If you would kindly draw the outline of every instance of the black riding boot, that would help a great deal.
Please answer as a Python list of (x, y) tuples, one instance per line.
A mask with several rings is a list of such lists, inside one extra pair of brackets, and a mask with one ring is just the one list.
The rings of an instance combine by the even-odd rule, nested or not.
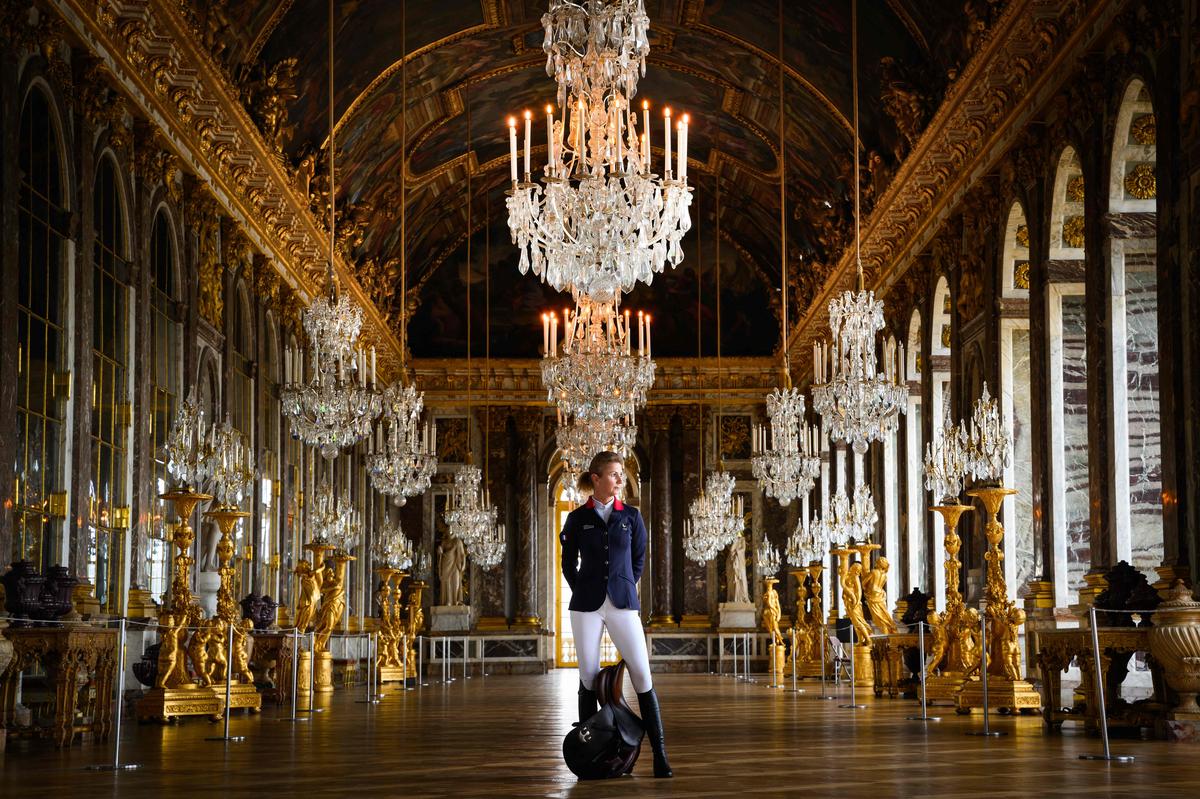
[(579, 723), (585, 722), (598, 712), (598, 701), (596, 692), (588, 689), (580, 682), (578, 693), (578, 703)]
[(654, 774), (655, 778), (668, 778), (674, 776), (666, 755), (664, 735), (658, 699), (655, 691), (652, 689), (644, 693), (637, 694), (642, 721), (653, 752)]

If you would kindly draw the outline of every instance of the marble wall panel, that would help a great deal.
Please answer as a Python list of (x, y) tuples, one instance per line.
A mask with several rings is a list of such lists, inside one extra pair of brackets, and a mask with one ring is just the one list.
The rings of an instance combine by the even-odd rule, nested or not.
[(1161, 426), (1159, 396), (1157, 288), (1155, 254), (1130, 253), (1125, 258), (1126, 307), (1126, 364), (1129, 462), (1130, 522), (1133, 566), (1152, 575), (1153, 568), (1160, 565), (1163, 557), (1162, 485), (1160, 445)]
[(1015, 550), (1007, 556), (1015, 558), (1015, 587), (1023, 597), (1026, 584), (1037, 574), (1038, 548), (1033, 538), (1032, 507), (1031, 433), (1030, 428), (1032, 415), (1030, 373), (1030, 334), (1028, 329), (1013, 329), (1012, 334), (1012, 406), (1014, 487), (1019, 493), (1014, 497), (1013, 518), (1009, 523), (1015, 525)]
[(1086, 330), (1085, 299), (1084, 295), (1066, 295), (1062, 297), (1063, 437), (1065, 476), (1064, 512), (1066, 520), (1067, 566), (1068, 585), (1071, 591), (1078, 592), (1084, 585), (1084, 575), (1090, 568), (1088, 431)]

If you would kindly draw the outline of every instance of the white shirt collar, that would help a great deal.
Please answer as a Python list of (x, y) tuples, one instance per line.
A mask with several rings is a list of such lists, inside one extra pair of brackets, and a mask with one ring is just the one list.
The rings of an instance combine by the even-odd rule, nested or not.
[(598, 500), (593, 495), (593, 508), (605, 523), (607, 523), (615, 504), (616, 497), (613, 495), (606, 504)]

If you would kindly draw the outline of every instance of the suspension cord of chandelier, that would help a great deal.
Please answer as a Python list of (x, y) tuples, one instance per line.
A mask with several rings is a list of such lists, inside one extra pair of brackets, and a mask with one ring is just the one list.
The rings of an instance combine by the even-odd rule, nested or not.
[[(699, 204), (699, 195), (695, 197), (696, 207), (696, 253), (697, 297), (697, 361), (699, 365), (702, 360), (702, 262), (702, 239), (699, 227), (703, 218)], [(703, 406), (702, 401), (698, 406), (700, 417), (700, 433), (698, 441), (700, 492), (703, 493), (704, 468)], [(701, 376), (701, 385), (704, 380)]]
[[(721, 431), (723, 408), (722, 336), (721, 261), (721, 181), (718, 173), (715, 190), (715, 216), (714, 245), (716, 280), (717, 349), (717, 377), (718, 381), (716, 438), (718, 469), (723, 471), (723, 449), (721, 443)], [(718, 131), (716, 146), (720, 147), (720, 134)]]
[(781, 318), (781, 351), (783, 366), (785, 388), (791, 389), (790, 361), (788, 349), (788, 273), (786, 207), (786, 147), (785, 130), (786, 114), (784, 88), (784, 7), (783, 0), (778, 1), (778, 60), (779, 64), (778, 83), (779, 114), (780, 174), (779, 188), (780, 210), (782, 309)]
[(406, 231), (407, 118), (407, 91), (406, 68), (407, 57), (406, 44), (406, 0), (401, 3), (401, 38), (402, 42), (401, 65), (401, 145), (400, 229), (401, 313), (400, 347), (401, 369), (401, 385), (407, 384), (407, 334), (408, 320), (407, 282)]
[(857, 0), (852, 0), (852, 81), (854, 172), (854, 189), (855, 253), (857, 289), (860, 293), (865, 289), (861, 255), (860, 228), (861, 224), (860, 195), (859, 91), (858, 82), (858, 46), (857, 23)]
[(466, 240), (466, 300), (467, 318), (466, 322), (467, 338), (467, 416), (468, 462), (473, 464), (473, 448), (471, 444), (472, 400), (471, 347), (472, 342), (471, 317), (471, 299), (472, 255), (471, 251), (472, 205), (472, 177), (470, 163), (471, 133), (471, 108), (469, 87), (464, 87), (464, 96), (466, 108), (467, 136), (465, 161), (467, 174), (465, 186), (466, 198), (467, 235)]
[(485, 389), (485, 446), (484, 487), (489, 486), (490, 450), (490, 408), (491, 402), (490, 345), (491, 341), (490, 336), (490, 194), (485, 191), (485, 263), (484, 267), (485, 277), (485, 367), (484, 371)]
[(334, 81), (334, 0), (329, 0), (328, 50), (329, 54), (329, 99), (328, 106), (329, 134), (328, 151), (329, 175), (329, 207), (330, 211), (329, 222), (329, 259), (327, 269), (327, 288), (331, 298), (336, 296), (336, 286), (334, 270), (334, 264), (336, 240), (336, 210), (335, 153)]

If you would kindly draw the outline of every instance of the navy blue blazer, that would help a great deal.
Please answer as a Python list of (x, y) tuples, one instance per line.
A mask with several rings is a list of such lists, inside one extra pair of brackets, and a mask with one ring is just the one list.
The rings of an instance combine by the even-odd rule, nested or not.
[(563, 575), (572, 591), (570, 610), (589, 612), (599, 609), (607, 595), (615, 608), (641, 610), (636, 587), (643, 571), (647, 540), (647, 532), (639, 511), (616, 500), (606, 525), (594, 508), (595, 502), (590, 498), (588, 502), (569, 513), (560, 534), (562, 555), (561, 566)]

